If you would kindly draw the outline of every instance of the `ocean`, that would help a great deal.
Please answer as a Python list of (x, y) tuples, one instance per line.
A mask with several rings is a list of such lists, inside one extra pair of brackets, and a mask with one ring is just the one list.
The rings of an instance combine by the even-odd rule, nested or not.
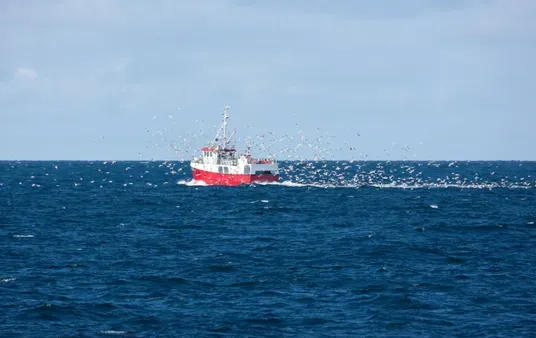
[(280, 183), (218, 188), (191, 181), (188, 162), (121, 162), (85, 161), (28, 162), (0, 161), (0, 337), (105, 337), (280, 336), (469, 337), (535, 337), (536, 329), (536, 162), (375, 162), (371, 161), (283, 162)]

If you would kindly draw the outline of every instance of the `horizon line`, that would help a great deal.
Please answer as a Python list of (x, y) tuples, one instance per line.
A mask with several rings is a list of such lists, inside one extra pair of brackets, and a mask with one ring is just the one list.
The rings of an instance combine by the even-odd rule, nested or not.
[[(536, 159), (528, 160), (530, 159), (434, 159), (357, 159), (281, 159), (276, 159), (277, 162), (341, 162), (345, 161), (352, 162), (536, 162)], [(113, 159), (0, 159), (0, 162), (171, 162), (191, 162), (191, 159)]]

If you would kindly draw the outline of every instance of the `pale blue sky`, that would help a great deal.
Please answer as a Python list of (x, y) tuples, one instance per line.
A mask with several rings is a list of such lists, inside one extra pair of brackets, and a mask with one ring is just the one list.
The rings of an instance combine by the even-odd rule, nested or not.
[[(230, 123), (238, 128), (239, 148), (247, 135), (275, 150), (280, 158), (323, 156), (342, 159), (536, 159), (536, 0), (393, 0), (389, 1), (277, 0), (132, 1), (128, 0), (0, 0), (0, 159), (159, 159), (186, 158), (212, 136), (224, 105), (232, 106)], [(178, 155), (167, 145), (171, 140), (181, 149)], [(280, 139), (287, 135), (283, 141), (274, 144), (269, 138)]]

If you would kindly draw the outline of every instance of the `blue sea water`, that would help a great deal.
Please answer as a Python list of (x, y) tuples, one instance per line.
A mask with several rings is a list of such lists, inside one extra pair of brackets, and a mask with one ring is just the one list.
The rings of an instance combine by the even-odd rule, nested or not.
[(536, 162), (284, 162), (280, 184), (229, 187), (209, 187), (191, 181), (188, 162), (0, 162), (0, 337), (68, 337), (121, 336), (132, 337), (217, 336), (307, 336), (528, 337), (536, 335)]

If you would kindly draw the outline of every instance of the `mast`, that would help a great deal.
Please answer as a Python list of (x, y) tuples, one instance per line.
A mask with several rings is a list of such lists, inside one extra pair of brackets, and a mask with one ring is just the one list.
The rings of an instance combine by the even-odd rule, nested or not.
[(228, 117), (227, 112), (230, 108), (229, 106), (225, 106), (224, 108), (224, 112), (223, 114), (224, 118), (223, 125), (223, 131), (224, 149), (227, 145), (228, 141), (226, 131), (227, 120), (229, 116)]
[[(227, 136), (227, 120), (229, 117), (229, 115), (227, 115), (227, 111), (231, 108), (229, 106), (225, 106), (224, 108), (223, 117), (223, 122), (218, 131), (214, 139), (211, 143), (213, 145), (221, 146), (225, 149), (230, 142), (235, 133), (235, 131), (232, 132), (230, 136)], [(221, 140), (220, 136), (220, 132), (223, 132), (223, 140)]]

